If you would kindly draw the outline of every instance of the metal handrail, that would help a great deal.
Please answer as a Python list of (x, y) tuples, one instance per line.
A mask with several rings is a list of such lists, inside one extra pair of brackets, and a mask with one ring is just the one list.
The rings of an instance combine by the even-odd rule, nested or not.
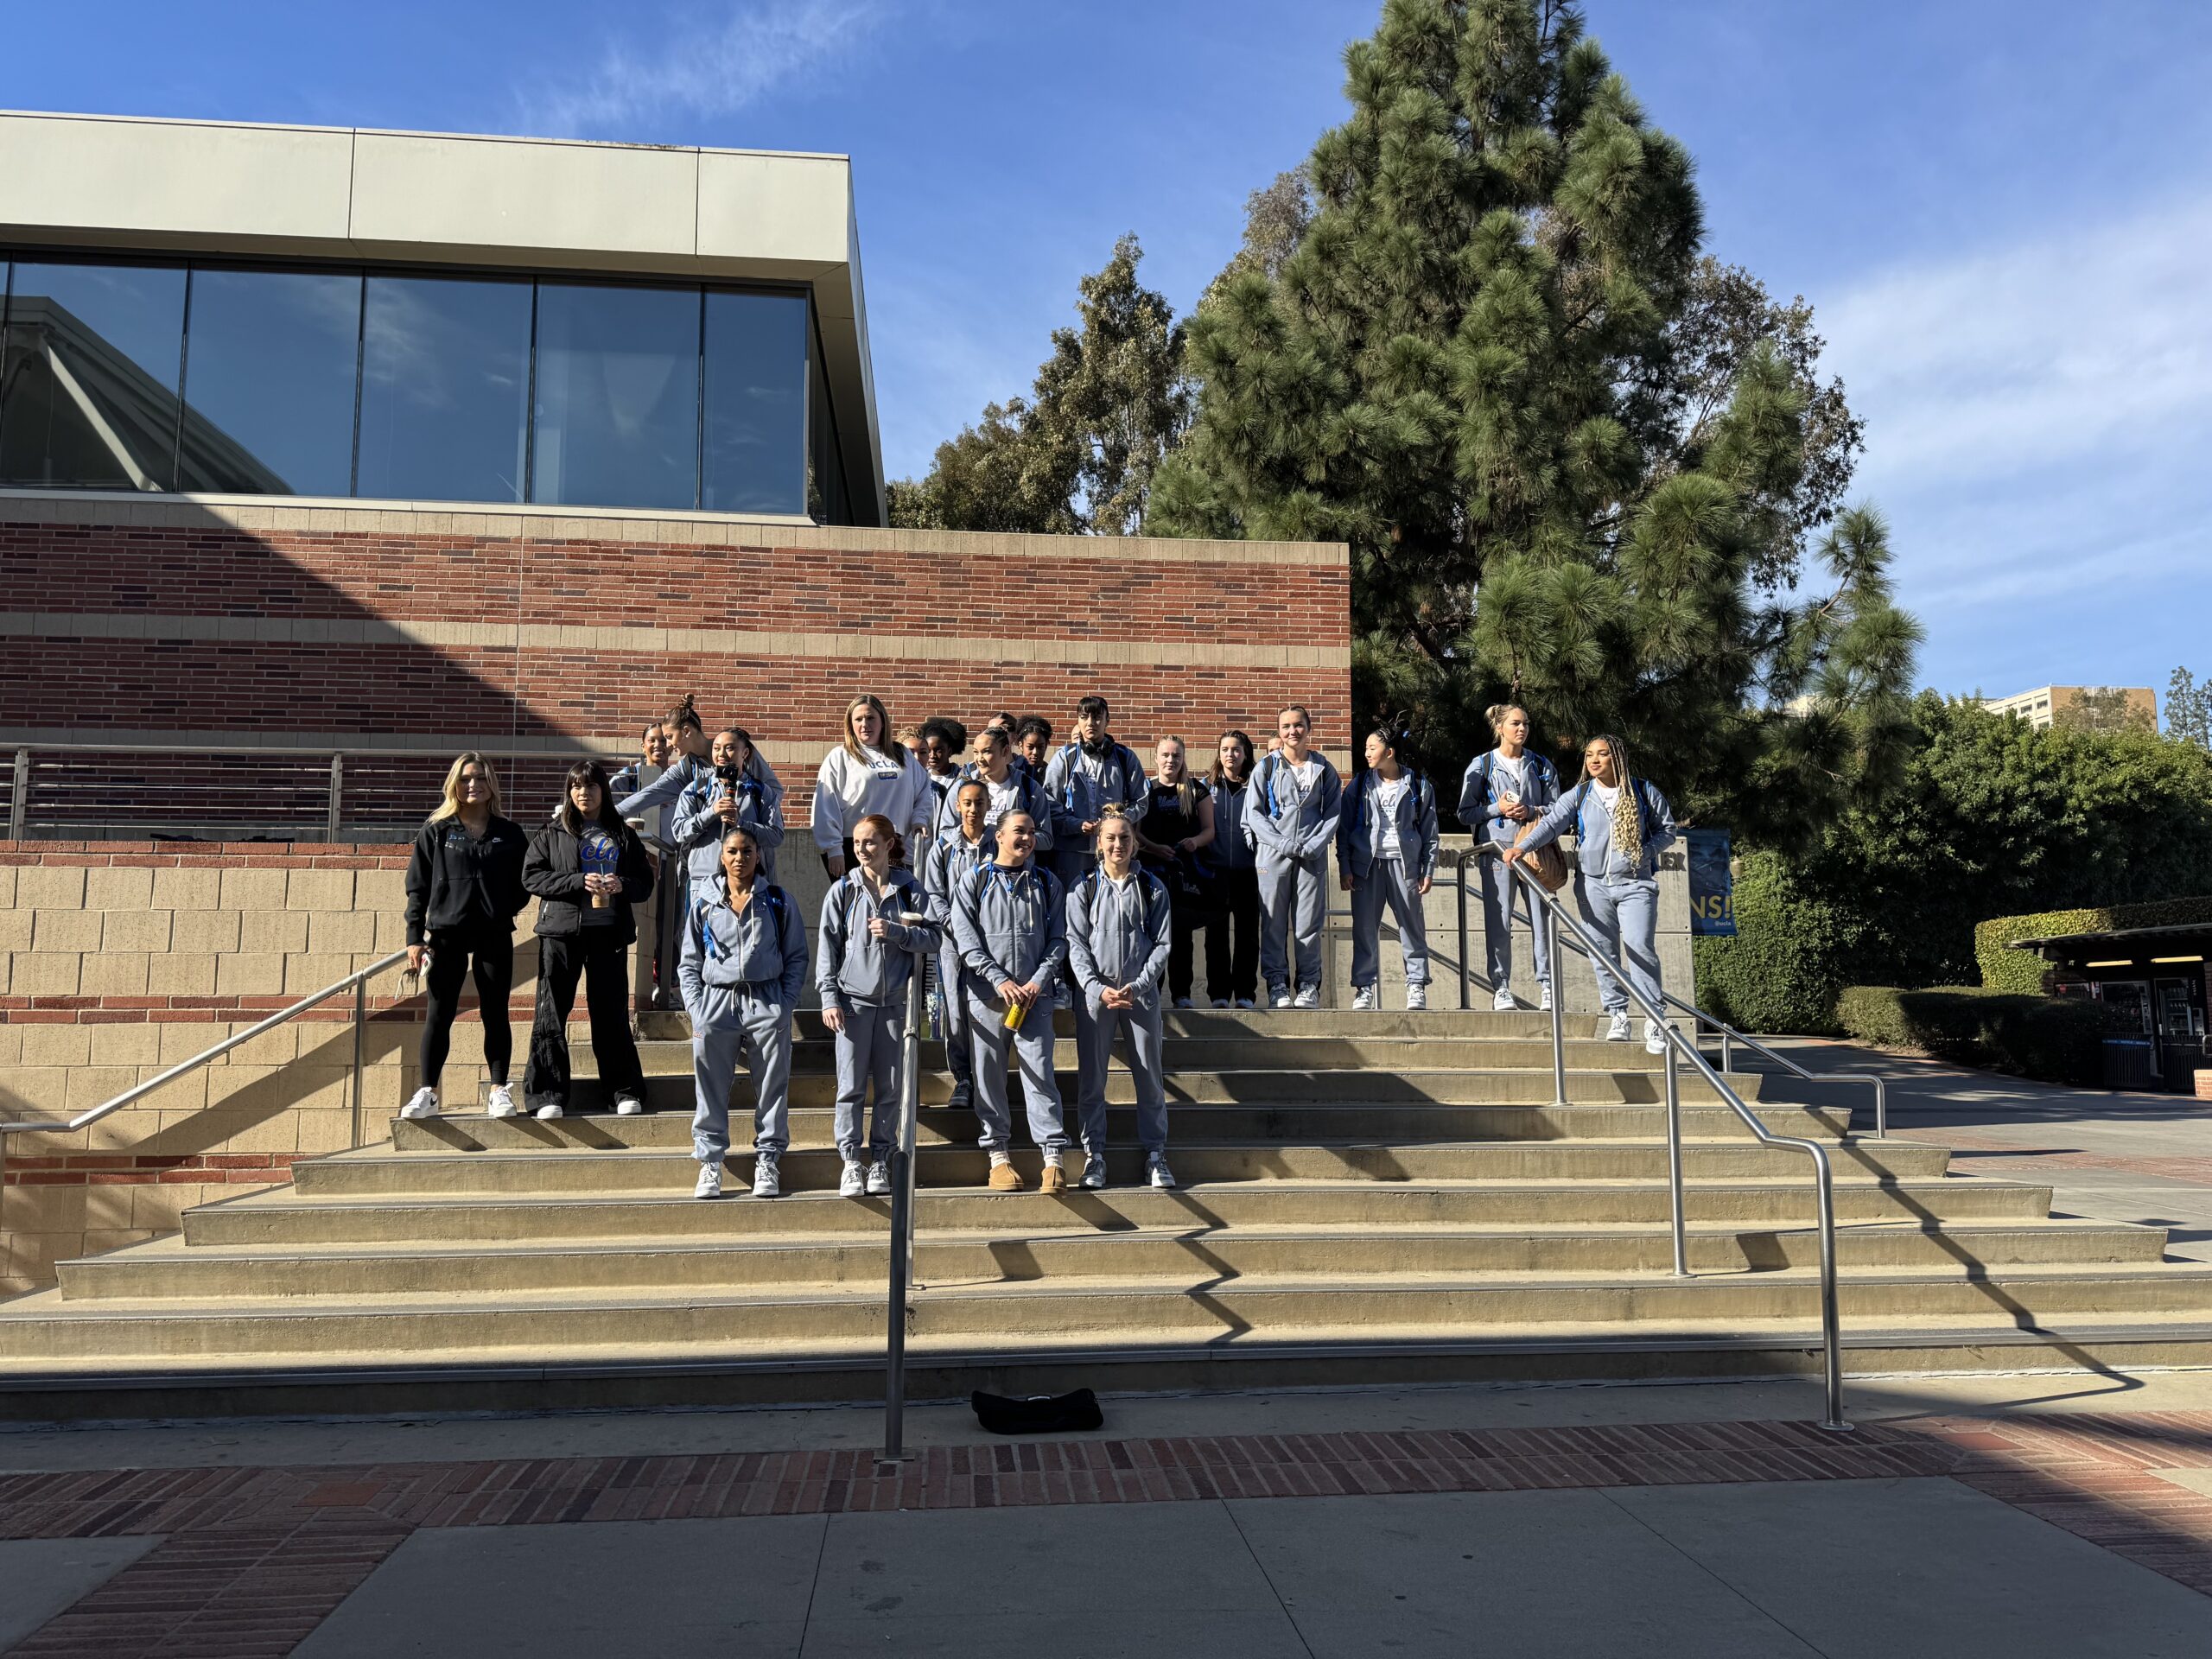
[[(1801, 1151), (1814, 1161), (1821, 1255), (1821, 1282), (1826, 1414), (1821, 1427), (1840, 1433), (1852, 1427), (1843, 1414), (1840, 1321), (1832, 1165), (1826, 1147), (1810, 1139), (1777, 1135), (1767, 1127), (1711, 1065), (1697, 1044), (1670, 1024), (1662, 1006), (1644, 995), (1619, 961), (1606, 954), (1557, 896), (1534, 880), (1527, 884), (1592, 963), (1607, 960), (1620, 985), (1663, 1037), (1675, 1272), (1688, 1277), (1682, 1185), (1679, 1089), (1675, 1061), (1678, 1051), (1764, 1145)], [(1564, 1066), (1561, 1026), (1554, 1017), (1554, 1068)], [(1483, 856), (1503, 850), (1487, 842), (1464, 856)], [(1564, 1000), (1555, 980), (1553, 1001), (1555, 1012)]]
[(1875, 1090), (1875, 1138), (1886, 1139), (1886, 1081), (1877, 1072), (1858, 1070), (1815, 1072), (1770, 1046), (1672, 994), (1664, 993), (1664, 1001), (1704, 1026), (1711, 1026), (1722, 1038), (1722, 1071), (1733, 1071), (1732, 1044), (1740, 1043), (1783, 1067), (1797, 1077), (1810, 1081), (1854, 1080), (1870, 1083)]
[[(892, 1203), (887, 1304), (887, 1362), (884, 1462), (903, 1461), (903, 1418), (906, 1398), (906, 1344), (913, 1244), (916, 1175), (915, 1166), (921, 1065), (921, 1034), (925, 1016), (925, 1001), (929, 954), (918, 945), (908, 945), (912, 962), (907, 992), (906, 1027), (902, 1047), (899, 1129), (892, 1156)], [(910, 912), (900, 917), (908, 927), (930, 918)]]
[(363, 1073), (365, 1059), (367, 981), (407, 957), (404, 948), (389, 954), (111, 1099), (67, 1119), (0, 1122), (0, 1173), (4, 1173), (6, 1136), (13, 1134), (73, 1132), (90, 1125), (351, 988), (354, 994), (353, 1036), (351, 1092), (353, 1145), (360, 1145), (363, 1124)]

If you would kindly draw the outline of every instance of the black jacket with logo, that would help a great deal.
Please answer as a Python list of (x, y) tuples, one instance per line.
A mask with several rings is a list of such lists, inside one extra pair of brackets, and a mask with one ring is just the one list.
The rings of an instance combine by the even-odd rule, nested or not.
[[(531, 835), (522, 884), (541, 900), (535, 931), (538, 936), (574, 937), (583, 931), (582, 908), (589, 903), (581, 861), (579, 840), (556, 817)], [(632, 907), (651, 896), (655, 879), (643, 842), (625, 823), (606, 832), (616, 838), (619, 849), (616, 873), (623, 882), (613, 919), (603, 931), (626, 945), (634, 940), (636, 932)]]
[(482, 840), (470, 835), (456, 816), (426, 823), (415, 840), (405, 879), (407, 943), (423, 944), (429, 933), (479, 926), (512, 931), (514, 918), (530, 899), (522, 878), (529, 843), (524, 830), (515, 822), (493, 813)]

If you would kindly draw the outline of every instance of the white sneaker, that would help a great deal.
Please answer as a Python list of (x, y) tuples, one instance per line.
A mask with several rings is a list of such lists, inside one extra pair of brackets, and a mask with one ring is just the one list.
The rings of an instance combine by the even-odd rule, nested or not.
[(892, 1176), (887, 1161), (877, 1161), (868, 1167), (866, 1179), (866, 1192), (873, 1196), (889, 1196), (893, 1190)]
[(1512, 1012), (1519, 1010), (1519, 1004), (1509, 983), (1501, 982), (1496, 987), (1493, 998), (1493, 1012)]
[(866, 1191), (866, 1169), (857, 1159), (848, 1159), (843, 1161), (838, 1195), (844, 1198), (857, 1198), (864, 1195)]
[(505, 1084), (494, 1084), (489, 1089), (487, 1097), (487, 1116), (496, 1119), (512, 1118), (520, 1115), (520, 1109), (514, 1099), (510, 1086)]
[(535, 1117), (540, 1121), (559, 1120), (564, 1116), (564, 1109), (558, 1101), (550, 1101), (536, 1109)]
[(644, 1102), (635, 1095), (624, 1093), (616, 1095), (615, 1108), (617, 1115), (624, 1116), (632, 1116), (641, 1115), (644, 1109)]
[(780, 1196), (781, 1191), (778, 1158), (773, 1154), (761, 1154), (756, 1155), (752, 1195), (757, 1198), (773, 1198)]
[(1547, 984), (1540, 987), (1539, 1012), (1550, 1012), (1554, 1006), (1552, 991), (1550, 986)]
[(1079, 1185), (1087, 1190), (1102, 1190), (1108, 1185), (1107, 1163), (1103, 1154), (1088, 1154)]
[(1370, 986), (1355, 987), (1352, 1007), (1355, 1011), (1374, 1010), (1377, 1005), (1376, 988)]
[(1174, 998), (1173, 1006), (1179, 1009), (1192, 1009), (1196, 1005), (1193, 999), (1187, 996)]
[(438, 1096), (435, 1089), (426, 1086), (419, 1089), (401, 1109), (399, 1115), (402, 1119), (418, 1120), (436, 1118), (441, 1115)]
[(1176, 1186), (1176, 1180), (1169, 1168), (1163, 1154), (1155, 1154), (1147, 1160), (1147, 1179), (1153, 1188), (1169, 1189)]
[(1664, 1030), (1657, 1022), (1647, 1019), (1644, 1023), (1643, 1033), (1644, 1046), (1648, 1052), (1656, 1056), (1664, 1054), (1668, 1043)]
[(1405, 1007), (1409, 1011), (1426, 1011), (1427, 1005), (1425, 985), (1409, 984), (1407, 988)]
[(1293, 1006), (1297, 1008), (1306, 1009), (1318, 1007), (1319, 998), (1318, 987), (1306, 986), (1300, 988), (1294, 1000)]
[(1630, 1016), (1624, 1010), (1611, 1015), (1605, 1038), (1605, 1041), (1624, 1043), (1630, 1040)]
[(1212, 1001), (1211, 1007), (1218, 1010), (1227, 1010), (1235, 1006), (1230, 999), (1224, 998), (1217, 998)]
[(721, 1161), (702, 1164), (695, 1187), (694, 1197), (699, 1199), (719, 1198), (722, 1191), (723, 1171)]
[(1277, 988), (1271, 990), (1271, 1007), (1275, 1009), (1287, 1009), (1293, 1007), (1293, 997), (1287, 988)]

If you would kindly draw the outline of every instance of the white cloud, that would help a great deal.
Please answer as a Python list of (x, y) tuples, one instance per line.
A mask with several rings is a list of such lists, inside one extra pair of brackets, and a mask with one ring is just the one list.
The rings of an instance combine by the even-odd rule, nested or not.
[(817, 73), (862, 41), (893, 10), (892, 0), (748, 0), (717, 9), (711, 16), (675, 21), (648, 41), (609, 41), (597, 66), (584, 78), (544, 87), (524, 99), (531, 124), (556, 136), (609, 134), (671, 112), (702, 117), (734, 114), (801, 75)]

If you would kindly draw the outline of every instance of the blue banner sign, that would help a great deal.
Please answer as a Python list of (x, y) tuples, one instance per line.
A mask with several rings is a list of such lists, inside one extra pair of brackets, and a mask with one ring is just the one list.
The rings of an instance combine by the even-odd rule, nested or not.
[(1695, 937), (1733, 937), (1737, 931), (1733, 917), (1730, 830), (1693, 829), (1686, 831), (1692, 934)]

